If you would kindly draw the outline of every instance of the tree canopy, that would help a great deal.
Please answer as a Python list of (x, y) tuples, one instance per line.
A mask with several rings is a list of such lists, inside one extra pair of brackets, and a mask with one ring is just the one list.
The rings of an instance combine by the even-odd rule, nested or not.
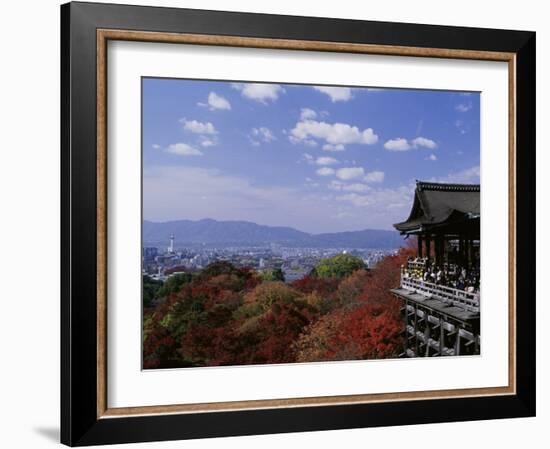
[(312, 274), (322, 278), (337, 278), (341, 279), (346, 277), (353, 273), (354, 271), (365, 268), (364, 262), (361, 258), (345, 253), (343, 254), (339, 254), (330, 258), (321, 260), (314, 270)]
[[(215, 262), (196, 275), (181, 273), (171, 276), (156, 293), (157, 297), (164, 294), (164, 300), (152, 304), (144, 312), (143, 368), (155, 368), (301, 362), (396, 357), (402, 350), (403, 321), (399, 312), (399, 304), (389, 291), (398, 284), (400, 267), (410, 253), (403, 249), (398, 256), (388, 256), (373, 270), (365, 271), (362, 259), (343, 253), (319, 263), (315, 275), (308, 275), (291, 283), (266, 278), (255, 270), (236, 267), (227, 262)], [(144, 277), (144, 293), (159, 286), (149, 278)]]

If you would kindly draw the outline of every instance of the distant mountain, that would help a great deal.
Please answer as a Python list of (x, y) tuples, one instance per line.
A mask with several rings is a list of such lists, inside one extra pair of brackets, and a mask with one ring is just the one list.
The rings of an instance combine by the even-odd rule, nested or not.
[(397, 231), (375, 230), (365, 229), (367, 230), (345, 232), (317, 234), (313, 236), (318, 246), (329, 248), (332, 247), (369, 248), (387, 249), (398, 248), (403, 244), (404, 239)]
[(143, 221), (143, 241), (145, 245), (167, 245), (170, 235), (174, 235), (176, 247), (186, 244), (211, 244), (240, 246), (276, 243), (287, 246), (302, 247), (372, 248), (387, 249), (400, 247), (404, 239), (396, 231), (376, 230), (368, 230), (335, 233), (311, 234), (300, 231), (290, 227), (281, 227), (267, 226), (245, 221), (218, 221), (211, 219), (204, 219), (199, 221), (185, 220), (162, 222)]

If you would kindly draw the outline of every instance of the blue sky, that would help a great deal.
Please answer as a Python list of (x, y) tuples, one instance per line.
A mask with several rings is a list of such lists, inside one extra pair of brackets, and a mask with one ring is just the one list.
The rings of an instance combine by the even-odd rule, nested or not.
[(465, 183), (479, 183), (480, 144), (479, 117), (480, 95), (475, 93), (398, 89), (379, 89), (215, 81), (143, 78), (143, 219), (155, 221), (211, 218), (219, 220), (245, 220), (267, 225), (290, 226), (311, 233), (372, 229), (391, 229), (393, 223), (406, 219), (410, 209), (415, 179)]

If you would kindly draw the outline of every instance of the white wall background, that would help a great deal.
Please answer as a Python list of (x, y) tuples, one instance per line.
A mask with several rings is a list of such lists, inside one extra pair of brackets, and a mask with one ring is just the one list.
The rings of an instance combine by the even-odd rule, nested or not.
[[(0, 260), (2, 312), (0, 323), (0, 446), (8, 448), (31, 448), (54, 447), (58, 442), (59, 392), (59, 33), (59, 0), (28, 0), (7, 2), (2, 6), (0, 92), (0, 197), (2, 206), (0, 220)], [(222, 0), (157, 1), (137, 0), (138, 4), (376, 20), (533, 30), (537, 32), (537, 137), (538, 230), (550, 219), (543, 192), (550, 191), (550, 177), (545, 173), (550, 169), (549, 138), (542, 125), (549, 121), (549, 84), (543, 81), (550, 79), (550, 31), (545, 3), (535, 0), (488, 2), (469, 0), (452, 3), (431, 0), (379, 2), (359, 2), (352, 0), (302, 2), (283, 0), (261, 2), (252, 0), (233, 0), (229, 3)], [(511, 448), (526, 446), (543, 447), (548, 441), (547, 426), (550, 422), (550, 389), (547, 381), (550, 371), (548, 352), (543, 349), (544, 337), (541, 317), (550, 314), (547, 295), (539, 285), (537, 298), (538, 316), (538, 418), (294, 434), (143, 444), (138, 447), (228, 448), (330, 447), (392, 447), (425, 448), (444, 444), (449, 449), (465, 446)], [(550, 241), (539, 231), (537, 262), (539, 275), (548, 272), (550, 264), (543, 255), (550, 253)]]

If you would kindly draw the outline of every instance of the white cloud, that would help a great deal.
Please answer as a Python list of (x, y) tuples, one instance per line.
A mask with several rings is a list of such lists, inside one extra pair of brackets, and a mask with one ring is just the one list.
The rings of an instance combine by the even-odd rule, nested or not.
[(343, 151), (345, 150), (345, 146), (341, 144), (335, 145), (330, 144), (326, 144), (321, 148), (325, 151)]
[(405, 138), (397, 138), (389, 140), (384, 144), (384, 148), (385, 148), (390, 151), (406, 151), (411, 149), (411, 146)]
[(435, 149), (437, 148), (437, 144), (433, 140), (423, 137), (418, 137), (412, 140), (412, 144), (415, 148), (418, 147), (424, 147), (430, 149)]
[[(392, 225), (408, 218), (413, 199), (415, 184), (412, 180), (398, 186), (389, 188), (367, 184), (361, 179), (346, 182), (335, 178), (313, 177), (304, 181), (306, 185), (297, 189), (274, 185), (256, 185), (252, 179), (228, 174), (218, 170), (191, 167), (181, 165), (165, 167), (145, 167), (143, 175), (143, 213), (146, 220), (162, 221), (182, 219), (198, 220), (205, 218), (220, 220), (246, 220), (274, 226), (290, 226), (309, 232), (336, 232), (346, 230), (373, 229), (393, 229)], [(479, 182), (479, 167), (475, 166), (433, 181), (446, 182)], [(322, 189), (315, 187), (320, 182)]]
[(152, 148), (157, 150), (160, 149), (161, 149), (161, 145), (155, 144), (154, 145), (153, 143)]
[(312, 120), (304, 120), (298, 122), (290, 132), (290, 139), (292, 143), (301, 143), (314, 139), (324, 140), (327, 144), (322, 148), (327, 151), (343, 151), (346, 144), (361, 144), (372, 145), (378, 141), (378, 137), (370, 127), (361, 131), (358, 127), (343, 123), (335, 123), (331, 124)]
[(350, 192), (364, 192), (368, 191), (372, 188), (366, 184), (358, 183), (347, 184), (343, 182), (334, 180), (327, 186), (332, 190)]
[(270, 129), (266, 127), (261, 127), (257, 128), (252, 128), (250, 135), (250, 139), (253, 145), (260, 145), (260, 142), (268, 143), (276, 140), (276, 138)]
[(320, 168), (316, 171), (317, 175), (322, 176), (330, 176), (334, 174), (335, 172), (335, 170), (329, 167), (324, 167)]
[(336, 159), (331, 157), (318, 157), (315, 162), (318, 165), (324, 166), (329, 165), (334, 165), (339, 163), (340, 162)]
[(204, 147), (209, 147), (214, 146), (218, 144), (218, 140), (216, 138), (212, 138), (203, 136), (200, 136), (200, 145)]
[(372, 204), (372, 203), (369, 196), (365, 195), (360, 195), (356, 193), (349, 193), (338, 197), (337, 198), (338, 201), (344, 201), (349, 202), (355, 206), (358, 207), (364, 207), (369, 205)]
[(348, 180), (355, 179), (361, 177), (365, 175), (365, 170), (361, 167), (345, 167), (347, 168), (343, 168), (336, 170), (336, 175), (339, 179), (344, 180)]
[(347, 87), (340, 87), (318, 86), (314, 86), (313, 88), (318, 91), (323, 93), (329, 96), (332, 102), (343, 101), (349, 101), (352, 97), (352, 90)]
[(424, 159), (431, 161), (436, 161), (437, 159), (437, 155), (436, 157), (433, 153), (431, 154), (427, 157)]
[(288, 136), (290, 142), (293, 144), (303, 144), (307, 146), (314, 147), (318, 145), (316, 141), (312, 139), (300, 139), (295, 137), (291, 135)]
[(313, 119), (317, 118), (317, 113), (313, 110), (309, 108), (302, 108), (301, 111), (300, 116), (300, 120), (304, 120)]
[[(328, 178), (348, 187), (340, 189), (317, 190), (315, 180), (306, 180), (310, 185), (299, 190), (275, 185), (257, 185), (250, 179), (224, 173), (220, 170), (180, 166), (146, 167), (143, 175), (143, 213), (146, 220), (161, 221), (181, 219), (196, 220), (206, 218), (221, 220), (245, 220), (273, 226), (290, 226), (309, 232), (336, 232), (344, 230), (379, 229), (393, 229), (392, 224), (406, 219), (410, 211), (414, 189), (414, 182), (394, 188), (370, 188), (358, 180), (356, 184)], [(349, 197), (347, 193), (358, 195)], [(321, 177), (316, 180), (328, 180)]]
[(436, 149), (437, 147), (437, 143), (430, 139), (420, 136), (409, 142), (406, 138), (397, 138), (388, 140), (384, 145), (385, 148), (390, 151), (407, 151), (414, 148), (425, 147), (423, 148)]
[(469, 168), (456, 172), (451, 173), (444, 177), (431, 179), (431, 181), (438, 182), (449, 183), (453, 183), (478, 184), (480, 181), (480, 166), (474, 166)]
[(458, 104), (455, 108), (458, 112), (468, 112), (472, 107), (472, 103), (470, 102), (468, 103), (462, 103)]
[(203, 103), (198, 103), (199, 106), (207, 107), (211, 110), (231, 110), (231, 105), (229, 101), (222, 96), (217, 94), (213, 91), (208, 94), (207, 104)]
[(363, 180), (368, 183), (378, 183), (383, 182), (383, 181), (385, 177), (385, 173), (381, 171), (373, 171), (365, 174)]
[(466, 134), (467, 132), (466, 125), (463, 120), (457, 119), (454, 123), (455, 127), (458, 129), (461, 134)]
[(335, 197), (337, 201), (348, 203), (369, 212), (371, 219), (380, 219), (384, 217), (394, 223), (405, 219), (409, 212), (412, 202), (413, 194), (415, 187), (413, 183), (409, 183), (393, 188), (386, 188), (370, 189), (367, 193), (362, 195), (354, 192)]
[(273, 102), (277, 100), (280, 94), (286, 91), (280, 86), (276, 84), (256, 83), (232, 83), (231, 87), (240, 91), (243, 96), (249, 99), (265, 104), (269, 101)]
[(200, 151), (192, 146), (185, 143), (176, 143), (168, 146), (165, 151), (172, 154), (184, 156), (199, 156), (204, 154)]
[(322, 222), (321, 218), (323, 214), (320, 202), (304, 202), (302, 210), (296, 210), (296, 201), (301, 200), (298, 192), (292, 189), (273, 185), (264, 187), (255, 185), (250, 179), (226, 174), (219, 170), (182, 166), (147, 167), (143, 175), (143, 212), (145, 219), (160, 221), (183, 219), (196, 220), (206, 218), (222, 220), (246, 220), (273, 225), (293, 225), (299, 227), (310, 221), (309, 215)]
[(204, 134), (211, 135), (218, 134), (213, 124), (209, 122), (200, 122), (196, 120), (188, 120), (184, 118), (179, 121), (183, 124), (183, 128), (187, 131), (198, 134)]

